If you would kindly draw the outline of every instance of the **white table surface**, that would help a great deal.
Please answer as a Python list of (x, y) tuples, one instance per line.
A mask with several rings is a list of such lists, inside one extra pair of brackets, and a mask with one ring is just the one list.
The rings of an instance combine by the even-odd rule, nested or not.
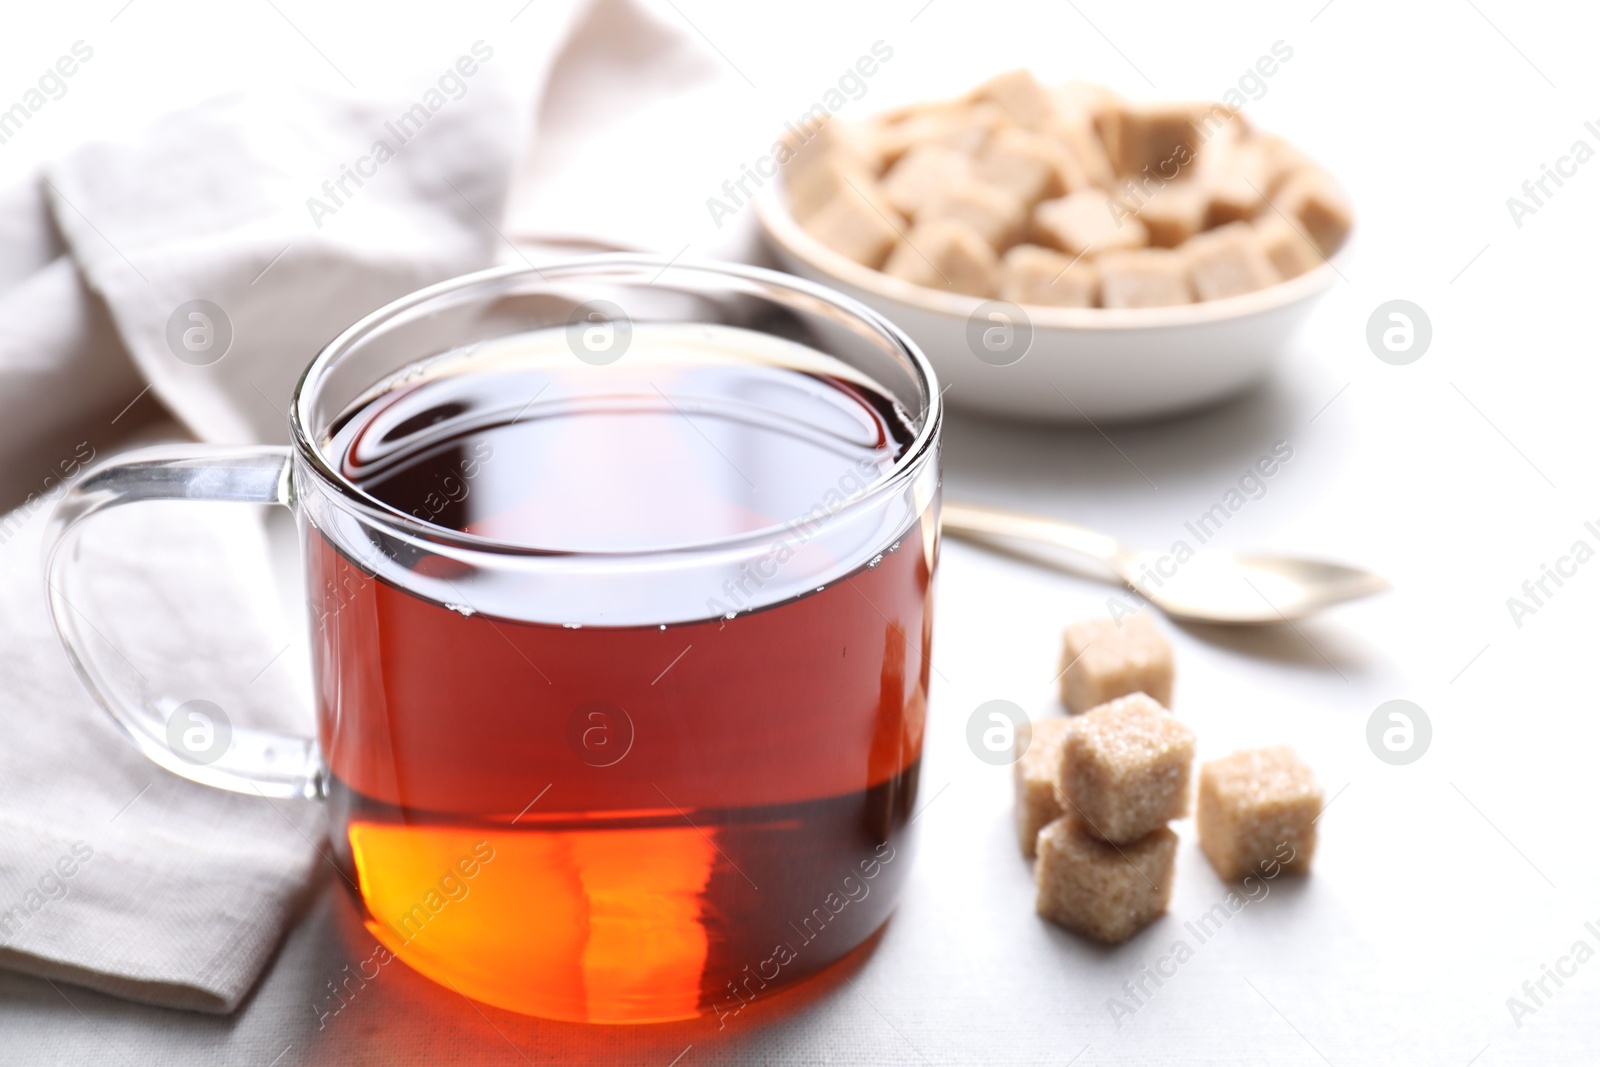
[[(1228, 406), (1161, 425), (1059, 431), (953, 417), (946, 438), (947, 494), (1088, 522), (1142, 545), (1167, 546), (1279, 440), (1295, 454), (1207, 548), (1272, 547), (1357, 560), (1394, 578), (1393, 594), (1296, 627), (1245, 634), (1170, 629), (1180, 665), (1175, 710), (1198, 731), (1202, 758), (1285, 741), (1309, 758), (1331, 797), (1313, 876), (1274, 883), (1119, 1027), (1105, 1004), (1225, 894), (1184, 822), (1171, 915), (1120, 949), (1095, 948), (1033, 916), (1031, 879), (1011, 836), (1009, 770), (980, 763), (965, 747), (966, 716), (985, 699), (1010, 698), (1037, 717), (1058, 714), (1051, 687), (1060, 625), (1102, 611), (1110, 589), (950, 542), (942, 559), (919, 855), (901, 907), (872, 954), (839, 980), (717, 1024), (595, 1029), (541, 1022), (473, 1005), (393, 965), (320, 1031), (313, 1003), (371, 945), (339, 888), (325, 882), (254, 996), (230, 1019), (156, 1010), (16, 975), (0, 975), (0, 1063), (240, 1064), (347, 1063), (1243, 1063), (1593, 1063), (1600, 1054), (1600, 960), (1587, 961), (1518, 1026), (1506, 1004), (1581, 939), (1600, 951), (1600, 866), (1592, 829), (1599, 735), (1594, 678), (1600, 563), (1586, 564), (1518, 627), (1505, 602), (1581, 539), (1600, 547), (1583, 523), (1600, 518), (1593, 476), (1597, 372), (1593, 250), (1600, 215), (1600, 160), (1587, 163), (1518, 227), (1505, 201), (1581, 139), (1600, 150), (1592, 11), (1498, 0), (1403, 5), (1341, 0), (1194, 8), (1088, 0), (1045, 10), (1007, 0), (897, 0), (865, 14), (843, 1), (783, 8), (679, 0), (671, 9), (762, 86), (729, 106), (776, 118), (798, 112), (874, 39), (893, 40), (897, 56), (858, 107), (884, 106), (1014, 65), (1107, 82), (1144, 97), (1217, 96), (1278, 39), (1295, 51), (1247, 111), (1264, 127), (1287, 134), (1333, 168), (1357, 202), (1360, 232), (1340, 282), (1272, 381)], [(504, 29), (520, 1), (400, 17), (293, 1), (231, 9), (148, 0), (107, 0), (90, 10), (33, 11), (0, 38), (0, 71), (40, 70), (73, 39), (93, 37), (101, 60), (41, 122), (0, 149), (0, 179), (74, 142), (229, 83), (338, 82), (287, 20), (361, 82), (378, 79), (394, 54), (428, 55), (480, 25)], [(1394, 297), (1417, 302), (1433, 321), (1432, 348), (1409, 367), (1380, 363), (1363, 340), (1369, 314)], [(1369, 714), (1393, 697), (1421, 704), (1435, 729), (1430, 751), (1408, 767), (1380, 763), (1365, 742)]]

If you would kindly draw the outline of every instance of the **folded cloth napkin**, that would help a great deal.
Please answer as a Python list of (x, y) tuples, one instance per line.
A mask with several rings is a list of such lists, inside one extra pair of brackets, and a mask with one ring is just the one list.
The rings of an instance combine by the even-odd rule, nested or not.
[[(49, 624), (39, 560), (48, 511), (74, 474), (126, 444), (127, 431), (170, 412), (165, 434), (229, 443), (283, 442), (292, 384), (320, 346), (361, 315), (424, 284), (530, 253), (511, 250), (508, 231), (533, 246), (608, 245), (729, 253), (749, 231), (710, 226), (698, 196), (632, 195), (624, 215), (604, 207), (621, 186), (615, 176), (587, 194), (570, 155), (610, 133), (614, 153), (626, 150), (628, 131), (668, 120), (674, 97), (682, 129), (725, 73), (686, 32), (627, 0), (551, 0), (521, 15), (520, 31), (546, 43), (509, 78), (499, 77), (511, 50), (467, 40), (418, 80), (377, 99), (290, 94), (214, 100), (118, 141), (88, 145), (45, 165), (37, 179), (0, 196), (0, 491), (0, 617), (0, 965), (160, 1005), (226, 1013), (236, 1007), (262, 972), (308, 884), (328, 867), (321, 810), (315, 803), (231, 795), (192, 784), (145, 762), (79, 686)], [(236, 722), (307, 733), (309, 714), (272, 587), (257, 509), (174, 504), (114, 512), (92, 524), (84, 541), (85, 602), (75, 604), (107, 644), (168, 695), (212, 700)], [(212, 332), (185, 343), (190, 301), (207, 301)], [(513, 174), (522, 176), (516, 227), (506, 220)], [(544, 87), (530, 97), (507, 87), (517, 81)]]
[[(147, 764), (78, 685), (49, 625), (40, 570), (42, 530), (65, 479), (117, 446), (119, 425), (160, 401), (193, 437), (224, 442), (286, 442), (286, 408), (295, 378), (320, 346), (361, 314), (424, 284), (492, 263), (518, 128), (518, 111), (481, 54), (458, 100), (447, 96), (360, 188), (339, 179), (422, 95), (355, 101), (310, 96), (224, 99), (166, 118), (127, 141), (86, 146), (46, 166), (32, 194), (13, 193), (0, 317), (0, 456), (37, 456), (39, 440), (50, 441), (55, 456), (5, 464), (23, 474), (23, 502), (0, 522), (0, 728), (0, 963), (147, 1001), (212, 1011), (233, 1009), (254, 983), (326, 850), (318, 807), (225, 794), (190, 784)], [(284, 645), (258, 516), (249, 509), (175, 505), (117, 512), (91, 525), (84, 555), (90, 603), (74, 603), (98, 634), (157, 688), (180, 700), (204, 698), (223, 708), (233, 722), (310, 733), (307, 702), (277, 658)], [(211, 349), (184, 346), (194, 300), (210, 301)]]
[[(323, 830), (319, 806), (306, 802), (279, 802), (210, 790), (166, 773), (144, 759), (80, 687), (57, 644), (41, 590), (40, 551), (45, 522), (36, 517), (21, 524), (0, 548), (0, 714), (6, 738), (0, 756), (0, 965), (148, 1002), (209, 1011), (232, 1010), (259, 975), (317, 865)], [(274, 593), (264, 579), (263, 528), (248, 509), (172, 505), (113, 512), (86, 532), (82, 558), (96, 576), (72, 607), (153, 684), (182, 699), (210, 699), (235, 722), (305, 732), (303, 689), (273, 657), (288, 641)]]

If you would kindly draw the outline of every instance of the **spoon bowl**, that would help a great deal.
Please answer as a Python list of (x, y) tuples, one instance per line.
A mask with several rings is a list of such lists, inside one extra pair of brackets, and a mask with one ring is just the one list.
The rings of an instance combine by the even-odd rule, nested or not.
[(1254, 626), (1290, 623), (1336, 605), (1384, 591), (1390, 584), (1379, 575), (1353, 566), (1324, 560), (1256, 553), (1200, 555), (1177, 564), (1168, 554), (1130, 550), (1108, 535), (1059, 520), (948, 501), (941, 508), (941, 527), (950, 536), (1003, 546), (1008, 540), (1046, 545), (1095, 562), (1171, 618), (1186, 622), (1242, 626)]
[(1286, 623), (1309, 616), (1336, 605), (1387, 590), (1389, 583), (1379, 575), (1354, 567), (1330, 561), (1253, 553), (1197, 557), (1179, 565), (1171, 578), (1149, 578), (1158, 560), (1166, 560), (1170, 570), (1171, 558), (1159, 553), (1139, 552), (1126, 554), (1130, 563), (1113, 567), (1126, 582), (1167, 615), (1180, 621), (1247, 626)]

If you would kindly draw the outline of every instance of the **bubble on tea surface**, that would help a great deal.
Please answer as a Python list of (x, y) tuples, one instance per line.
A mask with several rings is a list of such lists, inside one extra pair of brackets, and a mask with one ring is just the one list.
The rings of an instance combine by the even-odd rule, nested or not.
[(569, 316), (566, 328), (567, 344), (572, 353), (581, 361), (596, 366), (608, 365), (622, 358), (631, 343), (633, 329), (631, 320), (619, 305), (607, 300), (591, 300), (578, 305)]
[(601, 699), (586, 702), (574, 710), (568, 721), (567, 738), (569, 748), (583, 762), (594, 767), (606, 767), (614, 765), (627, 756), (633, 745), (635, 734), (633, 721), (625, 709), (611, 701)]
[(168, 719), (166, 733), (169, 748), (180, 758), (192, 764), (205, 765), (213, 763), (225, 753), (231, 744), (232, 733), (231, 720), (219, 706), (211, 701), (197, 699), (188, 701), (177, 707)]
[(231, 319), (220, 306), (210, 300), (194, 299), (181, 304), (173, 310), (167, 321), (165, 335), (169, 350), (182, 362), (196, 366), (208, 366), (221, 360), (231, 348), (234, 335)]

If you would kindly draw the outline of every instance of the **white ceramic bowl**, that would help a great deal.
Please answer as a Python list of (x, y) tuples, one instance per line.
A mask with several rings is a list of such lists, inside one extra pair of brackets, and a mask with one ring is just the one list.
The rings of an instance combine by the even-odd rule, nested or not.
[[(784, 270), (839, 290), (872, 307), (900, 326), (926, 353), (946, 387), (945, 399), (958, 408), (1032, 420), (1099, 422), (1154, 417), (1214, 403), (1259, 381), (1284, 352), (1316, 300), (1339, 275), (1328, 262), (1299, 277), (1251, 294), (1189, 305), (1143, 309), (1092, 309), (1028, 306), (1021, 309), (1026, 321), (1015, 324), (1009, 353), (980, 358), (981, 341), (969, 340), (969, 326), (985, 301), (976, 297), (930, 290), (866, 268), (832, 251), (805, 232), (790, 215), (776, 182), (757, 202), (758, 217), (773, 253)], [(986, 311), (971, 329), (973, 338), (1005, 323)], [(1025, 342), (1028, 347), (1021, 359), (1005, 364)], [(991, 334), (1004, 348), (1005, 334)]]

